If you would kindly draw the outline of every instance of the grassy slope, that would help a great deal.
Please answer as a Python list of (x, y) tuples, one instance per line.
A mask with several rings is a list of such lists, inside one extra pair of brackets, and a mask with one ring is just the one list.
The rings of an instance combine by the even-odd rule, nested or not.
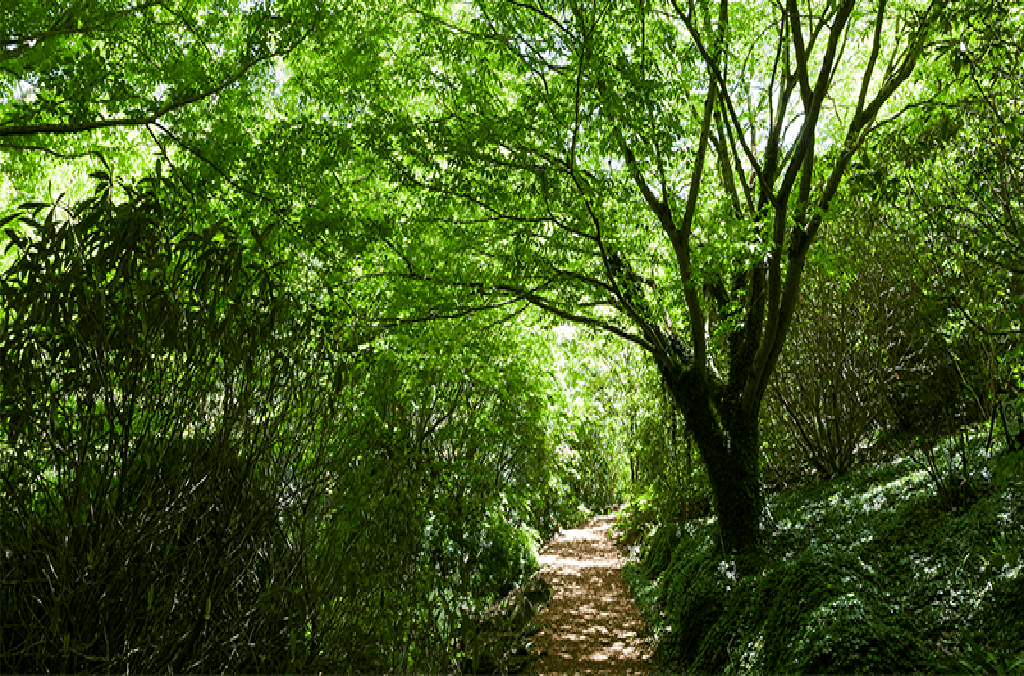
[(762, 575), (738, 579), (722, 559), (713, 538), (713, 523), (709, 520), (660, 525), (646, 541), (641, 564), (634, 564), (626, 572), (657, 636), (664, 667), (674, 671), (832, 673), (875, 672), (1024, 673), (1024, 557), (1020, 552), (1024, 487), (1020, 471), (999, 471), (996, 457), (980, 457), (984, 435), (971, 441), (975, 449), (974, 477), (979, 496), (966, 510), (953, 510), (937, 501), (930, 475), (908, 460), (862, 468), (845, 477), (784, 491), (770, 498), (770, 563)]

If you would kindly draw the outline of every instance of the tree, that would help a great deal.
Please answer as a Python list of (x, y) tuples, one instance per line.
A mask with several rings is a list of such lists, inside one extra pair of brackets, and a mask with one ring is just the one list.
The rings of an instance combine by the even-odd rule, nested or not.
[[(237, 173), (234, 166), (260, 153), (253, 138), (265, 124), (275, 91), (274, 66), (323, 23), (323, 13), (313, 2), (169, 1), (98, 0), (89, 2), (14, 0), (0, 8), (0, 157), (14, 192), (14, 202), (48, 200), (65, 190), (80, 198), (86, 172), (101, 169), (107, 175), (140, 177), (151, 170), (153, 152), (178, 165), (192, 164), (192, 188), (199, 202), (204, 200), (203, 190), (229, 183), (251, 203), (271, 200), (262, 188)], [(0, 210), (13, 206), (0, 201)]]
[(439, 3), (392, 11), (376, 27), (376, 49), (343, 35), (318, 44), (318, 52), (355, 55), (341, 65), (306, 50), (291, 61), (295, 91), (320, 91), (314, 113), (379, 158), (373, 179), (397, 196), (387, 236), (368, 253), (377, 272), (405, 280), (421, 305), (394, 320), (452, 315), (461, 311), (535, 304), (561, 320), (609, 331), (651, 353), (700, 450), (712, 483), (724, 551), (754, 570), (762, 542), (758, 423), (762, 399), (796, 312), (805, 261), (856, 150), (877, 126), (925, 52), (939, 9), (938, 4), (841, 1), (755, 4), (639, 0), (635, 4), (482, 0), (471, 5)]
[(37, 3), (25, 0), (4, 6), (1, 54), (4, 100), (0, 137), (5, 138), (50, 134), (70, 134), (106, 128), (138, 126), (154, 123), (194, 104), (221, 95), (249, 78), (251, 73), (294, 48), (314, 26), (308, 9), (299, 4), (280, 5), (261, 3), (258, 7), (241, 3), (130, 3), (116, 0), (88, 3)]
[(547, 432), (542, 385), (546, 350), (532, 342), (532, 360), (514, 359), (516, 346), (530, 343), (523, 326), (482, 327), (485, 317), (473, 315), (461, 323), (424, 323), (385, 333), (369, 331), (318, 300), (321, 289), (303, 287), (279, 260), (269, 265), (231, 222), (208, 223), (171, 177), (152, 176), (131, 185), (100, 182), (94, 195), (76, 204), (29, 207), (0, 222), (0, 228), (20, 222), (30, 234), (11, 233), (13, 262), (0, 276), (0, 528), (4, 536), (0, 671), (154, 670), (165, 665), (208, 671), (459, 671), (466, 665), (454, 642), (501, 590), (534, 570), (538, 529), (549, 535), (573, 513), (563, 495), (542, 496), (560, 472)]
[(887, 172), (898, 179), (899, 192), (882, 205), (901, 212), (906, 220), (924, 233), (918, 255), (929, 275), (943, 279), (942, 295), (952, 310), (985, 334), (1007, 337), (1019, 332), (1024, 316), (1024, 226), (1020, 194), (1024, 131), (1021, 60), (1024, 55), (1019, 8), (979, 1), (947, 16), (956, 38), (941, 43), (942, 53), (949, 58), (940, 77), (932, 77), (927, 104), (880, 140), (877, 153)]

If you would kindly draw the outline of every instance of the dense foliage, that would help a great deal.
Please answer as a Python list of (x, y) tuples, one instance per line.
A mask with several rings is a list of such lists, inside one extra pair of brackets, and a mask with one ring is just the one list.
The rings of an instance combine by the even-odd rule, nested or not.
[(261, 262), (228, 222), (202, 228), (170, 182), (158, 176), (120, 190), (100, 175), (96, 195), (77, 205), (34, 206), (20, 220), (33, 237), (13, 236), (19, 250), (0, 287), (6, 308), (0, 352), (3, 368), (3, 620), (0, 632), (4, 669), (13, 671), (146, 670), (247, 670), (456, 668), (465, 658), (456, 639), (462, 625), (481, 607), (534, 570), (537, 539), (605, 504), (614, 490), (613, 476), (587, 473), (600, 449), (566, 437), (559, 457), (537, 378), (510, 357), (511, 329), (472, 332), (470, 341), (425, 325), (375, 338), (287, 292), (285, 270)]
[(720, 556), (720, 546), (708, 520), (661, 524), (645, 546), (640, 561), (629, 572), (658, 640), (662, 663), (672, 671), (825, 673), (904, 672), (955, 673), (1016, 673), (1024, 664), (1020, 617), (1015, 608), (1020, 599), (1022, 559), (1019, 538), (1008, 545), (1007, 534), (1020, 529), (1022, 486), (1019, 472), (1020, 454), (986, 447), (986, 429), (970, 435), (967, 452), (980, 491), (965, 509), (953, 511), (944, 506), (928, 473), (907, 460), (856, 470), (845, 477), (780, 493), (771, 498), (773, 563), (759, 576), (740, 577)]
[(577, 2), (572, 0), (398, 2), (13, 0), (0, 14), (0, 671), (458, 671), (479, 668), (482, 619), (537, 569), (537, 546), (560, 528), (627, 501), (627, 541), (644, 552), (633, 575), (671, 669), (780, 671), (894, 671), (1020, 668), (1020, 628), (1008, 611), (1020, 598), (1020, 468), (1024, 310), (1022, 16), (1020, 2), (902, 0)]

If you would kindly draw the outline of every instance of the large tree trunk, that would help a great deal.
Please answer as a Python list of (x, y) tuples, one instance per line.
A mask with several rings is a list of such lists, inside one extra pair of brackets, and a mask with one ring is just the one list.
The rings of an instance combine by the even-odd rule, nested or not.
[(726, 446), (698, 444), (714, 490), (716, 511), (722, 538), (722, 545), (727, 555), (735, 556), (740, 574), (760, 571), (764, 543), (762, 525), (764, 505), (760, 473), (758, 424), (756, 420), (734, 420), (730, 430), (726, 430)]
[(757, 416), (743, 415), (738, 404), (726, 397), (715, 397), (706, 379), (695, 370), (679, 371), (662, 368), (662, 373), (696, 443), (706, 467), (713, 491), (721, 545), (725, 558), (735, 559), (739, 574), (755, 573), (761, 569), (764, 541), (762, 527), (764, 504), (760, 476), (759, 451), (759, 430)]

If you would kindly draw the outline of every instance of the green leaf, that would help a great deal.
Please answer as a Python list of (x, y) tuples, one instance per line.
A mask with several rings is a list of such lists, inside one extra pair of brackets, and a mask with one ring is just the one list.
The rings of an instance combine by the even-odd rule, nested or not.
[(19, 206), (20, 209), (28, 211), (32, 211), (33, 218), (37, 216), (40, 210), (44, 209), (50, 206), (50, 204), (45, 202), (37, 202), (34, 201), (30, 202), (25, 202)]

